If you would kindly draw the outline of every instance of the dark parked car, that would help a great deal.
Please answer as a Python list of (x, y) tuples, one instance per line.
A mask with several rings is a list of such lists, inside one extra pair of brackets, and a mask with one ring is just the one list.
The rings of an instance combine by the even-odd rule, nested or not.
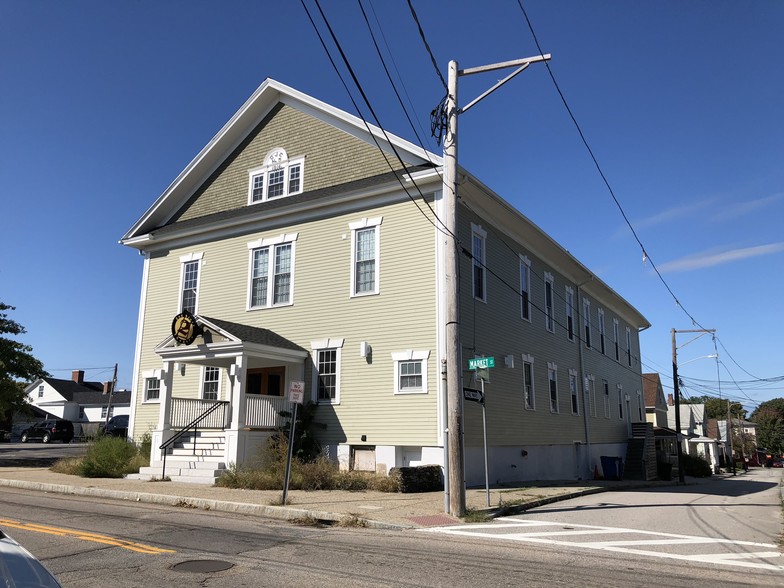
[(45, 443), (52, 441), (58, 440), (64, 443), (70, 443), (74, 436), (74, 431), (72, 422), (68, 420), (53, 419), (39, 422), (24, 430), (21, 434), (20, 440), (23, 444), (29, 440), (39, 440)]
[(117, 437), (127, 437), (129, 420), (129, 415), (118, 415), (109, 419), (107, 423), (103, 424), (99, 427), (101, 434), (104, 434)]

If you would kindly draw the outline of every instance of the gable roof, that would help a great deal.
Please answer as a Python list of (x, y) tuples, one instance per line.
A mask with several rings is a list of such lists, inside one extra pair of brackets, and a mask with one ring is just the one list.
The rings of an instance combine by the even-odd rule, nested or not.
[[(45, 381), (68, 402), (74, 402), (80, 405), (99, 404), (103, 404), (108, 402), (108, 395), (103, 394), (103, 383), (99, 382), (84, 381), (80, 384), (70, 379), (61, 379), (46, 377), (38, 381)], [(130, 391), (118, 391), (113, 394), (112, 399), (113, 404), (129, 404), (131, 396)]]
[(341, 130), (373, 145), (377, 144), (387, 152), (396, 151), (406, 163), (414, 167), (424, 165), (441, 165), (441, 157), (390, 133), (386, 133), (376, 126), (367, 124), (359, 118), (274, 80), (267, 78), (222, 128), (185, 168), (137, 222), (129, 229), (119, 242), (129, 245), (148, 239), (147, 233), (165, 224), (187, 201), (191, 196), (277, 104), (282, 103), (322, 120)]
[[(659, 374), (657, 373), (646, 373), (642, 375), (643, 379), (644, 401), (646, 407), (658, 407), (660, 404), (659, 400), (664, 401), (663, 395), (663, 391)], [(665, 403), (662, 403), (662, 407), (665, 407)]]

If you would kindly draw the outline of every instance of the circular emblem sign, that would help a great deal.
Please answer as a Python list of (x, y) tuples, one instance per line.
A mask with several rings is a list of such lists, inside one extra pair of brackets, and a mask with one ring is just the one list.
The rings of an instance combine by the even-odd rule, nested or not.
[(195, 318), (189, 311), (184, 311), (173, 318), (172, 325), (172, 335), (177, 342), (182, 344), (189, 345), (194, 341), (199, 332)]

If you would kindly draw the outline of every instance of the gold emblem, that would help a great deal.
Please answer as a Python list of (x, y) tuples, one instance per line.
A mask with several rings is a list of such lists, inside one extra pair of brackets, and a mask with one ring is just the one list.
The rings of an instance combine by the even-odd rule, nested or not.
[(176, 342), (185, 345), (190, 345), (199, 333), (199, 329), (194, 316), (189, 311), (184, 311), (175, 317), (172, 323), (172, 334)]

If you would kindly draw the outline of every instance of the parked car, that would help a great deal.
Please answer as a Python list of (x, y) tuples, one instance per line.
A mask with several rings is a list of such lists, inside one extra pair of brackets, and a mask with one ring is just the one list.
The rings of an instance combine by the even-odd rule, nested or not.
[(784, 468), (784, 461), (780, 460), (775, 460), (774, 462), (773, 460), (771, 467), (776, 468)]
[(56, 419), (52, 419), (39, 422), (22, 431), (20, 439), (22, 443), (32, 440), (39, 440), (45, 443), (58, 440), (64, 443), (70, 443), (74, 436), (74, 430), (72, 422), (68, 420)]
[(10, 441), (11, 437), (11, 432), (9, 431), (0, 429), (0, 442), (9, 441)]
[(32, 554), (6, 534), (0, 529), (0, 586), (12, 586), (18, 588), (61, 588), (61, 584), (53, 576)]
[(129, 415), (119, 415), (111, 417), (106, 424), (102, 424), (99, 428), (101, 434), (125, 438), (128, 433)]

